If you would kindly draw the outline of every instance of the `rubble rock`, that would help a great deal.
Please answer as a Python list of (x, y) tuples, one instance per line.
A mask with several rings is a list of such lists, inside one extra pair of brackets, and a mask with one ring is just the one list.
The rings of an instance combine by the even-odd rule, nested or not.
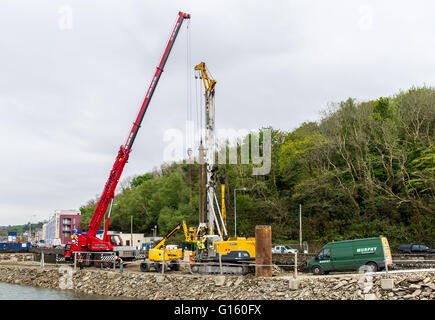
[(75, 292), (135, 299), (169, 299), (174, 300), (187, 299), (191, 300), (202, 299), (265, 300), (362, 300), (374, 298), (380, 300), (402, 300), (435, 299), (435, 272), (428, 272), (417, 274), (388, 274), (394, 282), (394, 289), (384, 290), (381, 285), (381, 280), (385, 278), (380, 275), (374, 275), (371, 282), (364, 282), (364, 286), (360, 286), (361, 275), (349, 276), (329, 276), (325, 277), (307, 276), (302, 276), (297, 279), (299, 283), (299, 290), (290, 290), (289, 282), (294, 279), (287, 276), (277, 276), (269, 278), (259, 278), (252, 275), (242, 276), (208, 276), (192, 275), (188, 273), (169, 272), (164, 274), (131, 272), (125, 269), (122, 274), (112, 270), (91, 269), (77, 270), (63, 266), (62, 267), (53, 265), (44, 267), (24, 265), (10, 265), (0, 264), (0, 281), (10, 283), (55, 289), (60, 289), (66, 278), (71, 276), (72, 288)]

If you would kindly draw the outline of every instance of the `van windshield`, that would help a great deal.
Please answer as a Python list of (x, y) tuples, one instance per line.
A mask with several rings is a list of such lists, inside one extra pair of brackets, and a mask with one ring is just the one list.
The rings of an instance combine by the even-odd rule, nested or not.
[(325, 259), (329, 259), (330, 257), (330, 248), (324, 248), (326, 249), (322, 249), (317, 256), (319, 260)]

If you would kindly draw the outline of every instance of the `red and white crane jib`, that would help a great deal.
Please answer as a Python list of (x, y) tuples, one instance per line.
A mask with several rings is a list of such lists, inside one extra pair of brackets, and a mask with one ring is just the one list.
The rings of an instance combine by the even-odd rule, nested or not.
[(116, 159), (102, 193), (89, 225), (88, 232), (78, 236), (78, 241), (77, 245), (71, 244), (71, 248), (68, 257), (72, 251), (81, 251), (86, 248), (92, 251), (98, 251), (113, 250), (112, 244), (105, 241), (108, 225), (110, 221), (110, 216), (106, 222), (106, 228), (103, 240), (98, 239), (96, 236), (109, 204), (114, 197), (114, 193), (125, 165), (127, 163), (131, 149), (141, 124), (166, 63), (184, 19), (190, 19), (190, 14), (179, 12), (177, 21), (166, 46), (164, 53), (154, 75), (143, 102), (140, 110), (131, 130), (125, 145), (121, 146), (118, 152)]

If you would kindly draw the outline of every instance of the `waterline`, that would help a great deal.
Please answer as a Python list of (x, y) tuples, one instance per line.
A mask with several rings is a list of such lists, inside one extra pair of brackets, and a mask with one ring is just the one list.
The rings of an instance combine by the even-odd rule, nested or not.
[(68, 290), (59, 290), (53, 289), (39, 288), (28, 286), (14, 284), (4, 283), (0, 282), (0, 300), (101, 300), (114, 299), (110, 297), (94, 295), (90, 295), (78, 294), (72, 291)]

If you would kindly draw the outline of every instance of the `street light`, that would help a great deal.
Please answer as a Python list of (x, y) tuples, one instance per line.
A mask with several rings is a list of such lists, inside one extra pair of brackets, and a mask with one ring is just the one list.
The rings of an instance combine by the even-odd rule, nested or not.
[(235, 237), (237, 237), (236, 220), (237, 217), (236, 212), (236, 191), (239, 190), (244, 191), (248, 190), (244, 187), (245, 188), (238, 188), (234, 189), (234, 221), (235, 227), (234, 225), (235, 231)]

